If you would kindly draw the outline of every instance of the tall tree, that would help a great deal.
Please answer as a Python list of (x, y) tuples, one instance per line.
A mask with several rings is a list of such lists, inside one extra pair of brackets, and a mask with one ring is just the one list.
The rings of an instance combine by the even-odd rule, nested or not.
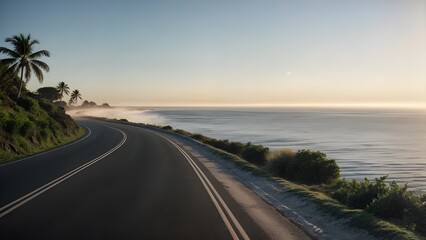
[(57, 86), (56, 88), (60, 95), (60, 99), (62, 100), (62, 99), (65, 93), (67, 96), (69, 93), (69, 89), (70, 89), (68, 85), (64, 82), (60, 82)]
[(50, 70), (49, 66), (45, 63), (37, 59), (43, 56), (50, 57), (50, 52), (46, 50), (41, 50), (33, 53), (33, 45), (39, 44), (39, 41), (35, 39), (31, 39), (31, 35), (25, 36), (21, 33), (20, 35), (16, 35), (10, 38), (6, 38), (5, 41), (11, 43), (13, 46), (13, 50), (4, 47), (0, 47), (0, 53), (3, 53), (9, 56), (10, 58), (0, 60), (3, 63), (9, 66), (8, 70), (16, 73), (20, 72), (20, 77), (21, 81), (18, 94), (18, 98), (20, 97), (25, 76), (25, 81), (27, 84), (31, 77), (31, 73), (34, 72), (36, 76), (40, 83), (42, 83), (44, 78), (43, 74), (42, 69), (47, 72)]
[(56, 88), (52, 87), (42, 87), (44, 88), (39, 88), (36, 93), (41, 97), (51, 102), (55, 101), (56, 100), (60, 99), (60, 95), (58, 90)]
[(76, 107), (78, 104), (78, 99), (82, 99), (81, 96), (81, 92), (80, 94), (79, 90), (75, 89), (77, 90), (75, 90), (71, 93), (70, 104), (74, 103), (75, 102)]

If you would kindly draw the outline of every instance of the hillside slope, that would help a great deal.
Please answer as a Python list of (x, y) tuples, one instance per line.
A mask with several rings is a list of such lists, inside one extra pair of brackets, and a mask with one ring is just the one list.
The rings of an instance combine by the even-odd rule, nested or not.
[(64, 144), (74, 140), (80, 137), (84, 134), (84, 130), (74, 122), (72, 118), (66, 114), (64, 109), (54, 105), (45, 100), (38, 97), (30, 93), (23, 95), (20, 99), (16, 100), (9, 97), (4, 92), (0, 90), (0, 163), (30, 154), (46, 150), (50, 148)]

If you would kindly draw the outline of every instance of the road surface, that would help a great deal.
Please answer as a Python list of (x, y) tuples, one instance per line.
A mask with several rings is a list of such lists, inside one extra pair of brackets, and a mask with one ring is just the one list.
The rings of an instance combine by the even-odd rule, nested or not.
[(0, 239), (249, 239), (268, 239), (267, 235), (241, 208), (227, 193), (219, 182), (211, 176), (197, 160), (190, 157), (172, 141), (146, 129), (125, 125), (93, 120), (83, 119), (78, 122), (88, 130), (88, 134), (81, 140), (55, 150), (0, 166)]

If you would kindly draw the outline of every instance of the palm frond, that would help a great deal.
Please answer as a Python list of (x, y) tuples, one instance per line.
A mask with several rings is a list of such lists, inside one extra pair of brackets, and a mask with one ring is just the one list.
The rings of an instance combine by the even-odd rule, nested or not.
[(21, 56), (20, 54), (15, 51), (12, 50), (7, 48), (1, 47), (0, 48), (0, 53), (3, 53), (11, 57), (16, 58), (20, 58)]
[(13, 73), (17, 73), (17, 72), (19, 68), (20, 64), (21, 63), (17, 62), (16, 63), (9, 67), (7, 71), (7, 72), (12, 74)]
[(32, 59), (38, 58), (42, 56), (50, 57), (50, 52), (46, 50), (42, 50), (38, 51), (29, 55), (29, 58)]
[(8, 68), (9, 66), (10, 65), (16, 62), (18, 60), (14, 58), (8, 58), (6, 59), (1, 59), (0, 62), (1, 64), (5, 64)]
[(36, 39), (32, 40), (29, 44), (31, 46), (35, 44), (39, 44), (40, 42)]
[(31, 67), (34, 72), (40, 83), (43, 83), (44, 78), (43, 73), (39, 67), (35, 64), (34, 63), (30, 63)]
[(41, 61), (37, 60), (31, 60), (31, 63), (35, 64), (35, 65), (44, 70), (47, 72), (49, 72), (50, 69), (48, 65), (45, 63)]
[(26, 46), (25, 48), (26, 43), (26, 39), (24, 35), (22, 34), (18, 35), (20, 36), (16, 35), (15, 35), (10, 38), (6, 38), (5, 42), (10, 42), (14, 47), (16, 52), (22, 54), (26, 53), (25, 52)]

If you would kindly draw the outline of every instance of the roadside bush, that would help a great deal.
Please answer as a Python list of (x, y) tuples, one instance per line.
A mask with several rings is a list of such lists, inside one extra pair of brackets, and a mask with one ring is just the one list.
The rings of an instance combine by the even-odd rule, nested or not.
[(296, 181), (307, 184), (314, 184), (329, 183), (338, 179), (340, 170), (335, 161), (328, 159), (324, 153), (317, 151), (299, 150), (296, 154), (289, 150), (285, 150), (270, 155), (269, 168), (274, 175), (290, 180)]
[(273, 175), (284, 178), (288, 178), (287, 169), (287, 165), (288, 165), (290, 161), (294, 161), (295, 155), (295, 154), (292, 150), (288, 149), (281, 149), (283, 150), (272, 152), (271, 152), (268, 158), (269, 162), (268, 165), (268, 169)]
[(379, 178), (375, 178), (375, 183), (371, 182), (366, 178), (362, 181), (353, 180), (350, 182), (342, 181), (337, 191), (333, 195), (333, 197), (350, 207), (355, 208), (364, 209), (376, 199), (381, 197), (389, 193), (391, 191), (385, 182), (387, 175)]
[(175, 132), (175, 133), (186, 136), (188, 137), (192, 135), (192, 134), (188, 132), (181, 129), (177, 129), (173, 131)]
[(409, 192), (407, 192), (407, 184), (403, 187), (399, 187), (395, 181), (389, 184), (390, 189), (388, 193), (380, 197), (373, 200), (367, 207), (367, 211), (368, 211), (379, 217), (387, 219), (395, 218), (396, 219), (402, 219), (404, 215), (404, 211), (407, 207), (410, 200)]
[(210, 141), (209, 139), (209, 144), (214, 147), (220, 149), (227, 151), (228, 149), (229, 144), (229, 140), (226, 139), (224, 140), (211, 139)]
[(422, 204), (417, 205), (413, 214), (411, 214), (411, 216), (416, 226), (415, 225), (415, 230), (421, 232), (422, 234), (426, 234), (426, 204), (424, 200), (422, 203)]
[(165, 126), (161, 128), (168, 131), (172, 131), (174, 129), (172, 127), (168, 125), (169, 126)]
[(362, 181), (358, 181), (354, 180), (350, 182), (343, 180), (339, 182), (337, 191), (333, 193), (333, 197), (343, 203), (352, 208), (357, 208), (366, 210), (376, 216), (383, 219), (400, 221), (407, 228), (421, 232), (426, 234), (426, 195), (420, 196), (417, 195), (413, 192), (407, 190), (407, 185), (401, 187), (394, 181), (388, 184), (384, 183), (388, 176), (385, 176), (375, 179), (375, 182), (370, 182), (367, 178)]
[(208, 144), (208, 142), (212, 140), (212, 139), (200, 134), (194, 134), (190, 137), (198, 141)]
[(236, 142), (232, 141), (232, 143), (231, 141), (227, 147), (227, 150), (226, 151), (233, 154), (237, 155), (241, 155), (242, 152), (244, 148), (244, 144), (240, 143), (241, 142)]
[(269, 152), (269, 148), (259, 145), (254, 145), (249, 142), (244, 147), (242, 151), (241, 156), (246, 160), (252, 163), (259, 165), (264, 165), (267, 161), (267, 157)]

